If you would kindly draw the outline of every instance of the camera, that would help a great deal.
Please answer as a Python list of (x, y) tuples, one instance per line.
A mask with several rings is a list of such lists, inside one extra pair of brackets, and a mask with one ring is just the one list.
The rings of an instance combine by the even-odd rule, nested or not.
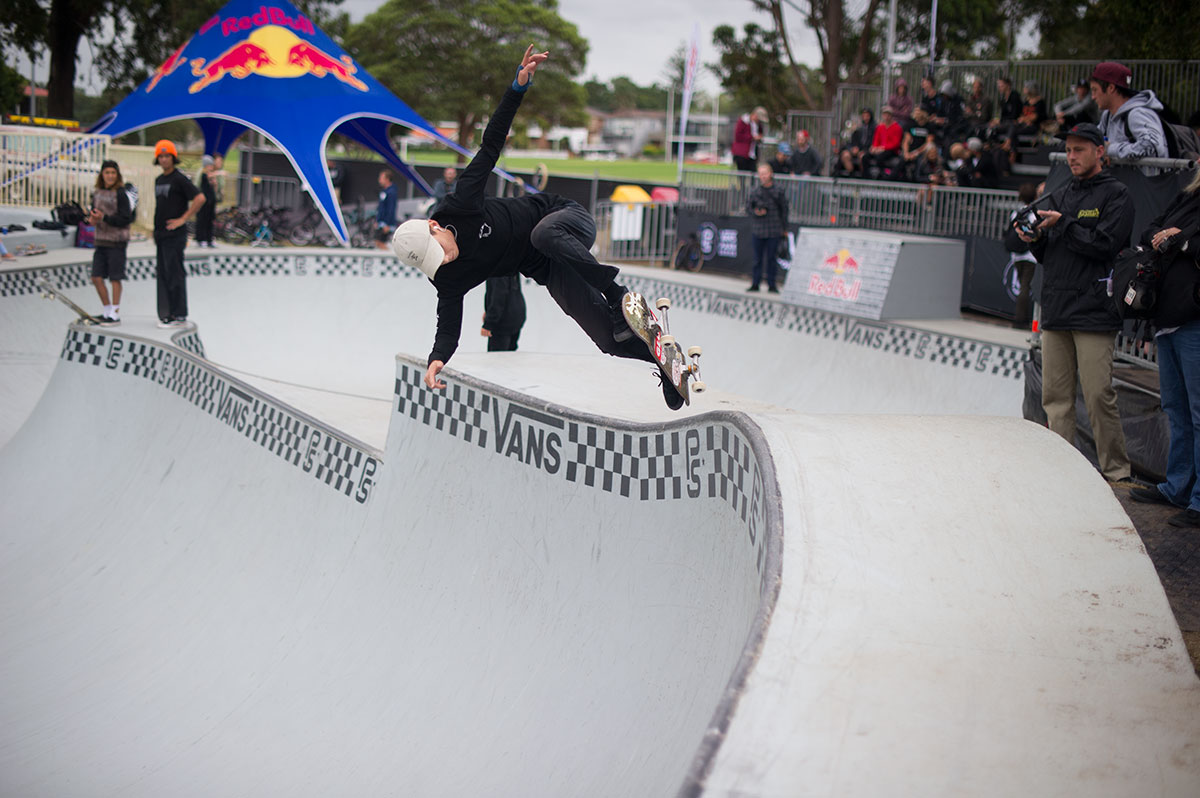
[(1036, 227), (1040, 224), (1041, 219), (1032, 205), (1028, 205), (1018, 210), (1013, 222), (1013, 226), (1021, 233), (1026, 236), (1032, 238), (1037, 238), (1039, 234)]

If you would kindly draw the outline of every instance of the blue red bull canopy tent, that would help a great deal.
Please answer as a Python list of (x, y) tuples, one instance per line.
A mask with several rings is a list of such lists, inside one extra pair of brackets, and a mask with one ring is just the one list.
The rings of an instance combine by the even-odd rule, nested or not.
[(206, 154), (223, 154), (242, 133), (251, 128), (274, 141), (286, 155), (334, 233), (345, 243), (348, 237), (323, 156), (329, 135), (336, 132), (371, 148), (428, 195), (430, 186), (397, 155), (387, 136), (392, 123), (419, 131), (461, 153), (471, 154), (440, 133), (353, 61), (343, 50), (286, 0), (265, 4), (251, 0), (232, 0), (181, 45), (149, 78), (88, 131), (119, 136), (150, 125), (181, 119), (194, 119), (204, 132)]

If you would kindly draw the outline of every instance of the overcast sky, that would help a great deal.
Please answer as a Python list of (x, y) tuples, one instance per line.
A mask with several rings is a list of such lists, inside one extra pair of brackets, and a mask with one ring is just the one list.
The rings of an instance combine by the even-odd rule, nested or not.
[[(773, 26), (769, 15), (755, 11), (747, 0), (559, 0), (559, 14), (574, 24), (589, 43), (589, 54), (583, 79), (594, 77), (606, 82), (617, 76), (626, 75), (639, 85), (665, 84), (667, 61), (676, 49), (690, 40), (694, 26), (699, 24), (700, 65), (718, 60), (712, 41), (713, 29), (722, 24), (729, 24), (739, 31), (746, 22), (754, 21), (768, 30)], [(820, 59), (815, 37), (803, 24), (799, 14), (789, 8), (787, 17), (793, 50), (798, 60), (817, 67)], [(85, 40), (80, 43), (80, 60), (77, 85), (92, 94), (98, 94), (103, 88), (90, 69), (91, 59), (90, 45)], [(358, 22), (381, 4), (381, 0), (344, 0), (342, 7), (354, 22)], [(697, 90), (715, 92), (718, 82), (702, 68), (697, 79)], [(37, 65), (37, 81), (42, 84), (48, 77), (48, 59), (43, 55)], [(26, 76), (30, 75), (28, 61), (14, 52), (17, 63), (12, 64)]]

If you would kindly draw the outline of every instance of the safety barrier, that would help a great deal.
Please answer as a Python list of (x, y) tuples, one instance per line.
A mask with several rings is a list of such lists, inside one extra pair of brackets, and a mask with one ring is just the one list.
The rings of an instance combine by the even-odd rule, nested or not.
[[(951, 187), (928, 187), (915, 184), (809, 177), (779, 176), (775, 179), (789, 197), (789, 222), (806, 226), (848, 226), (887, 231), (950, 237), (975, 236), (1000, 240), (1005, 224), (1019, 204), (1012, 191)], [(689, 209), (717, 215), (744, 215), (747, 198), (758, 182), (757, 175), (708, 170), (685, 170), (681, 187), (681, 200)]]
[(106, 136), (18, 126), (0, 126), (0, 203), (20, 206), (53, 207), (72, 200), (87, 205), (103, 160), (108, 157), (110, 137)]
[(593, 212), (597, 230), (597, 259), (603, 262), (632, 262), (654, 264), (670, 262), (675, 248), (677, 221), (676, 203), (616, 203), (606, 200), (597, 202)]

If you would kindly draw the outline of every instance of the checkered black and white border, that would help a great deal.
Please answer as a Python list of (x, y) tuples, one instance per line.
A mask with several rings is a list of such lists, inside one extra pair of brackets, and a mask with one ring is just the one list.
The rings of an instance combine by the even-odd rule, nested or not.
[[(773, 327), (779, 331), (859, 345), (915, 360), (921, 360), (955, 369), (982, 372), (1007, 379), (1023, 380), (1028, 350), (877, 321), (863, 320), (766, 299), (730, 295), (718, 291), (629, 275), (625, 284), (649, 297), (670, 296), (672, 307), (726, 317), (745, 323)], [(186, 261), (190, 276), (282, 276), (398, 277), (424, 280), (424, 276), (415, 268), (401, 265), (395, 257), (371, 254), (288, 254), (277, 251), (217, 253), (190, 256)], [(35, 271), (0, 272), (0, 297), (34, 292)], [(87, 263), (53, 268), (53, 277), (64, 289), (86, 285), (90, 278)], [(127, 265), (128, 280), (153, 279), (154, 258), (132, 258)]]
[[(331, 430), (301, 416), (245, 385), (235, 382), (186, 354), (149, 342), (73, 326), (68, 331), (61, 353), (62, 360), (87, 366), (102, 368), (153, 382), (178, 395), (207, 414), (291, 465), (311, 474), (317, 480), (361, 504), (369, 499), (379, 466), (375, 455), (342, 439)], [(187, 349), (185, 341), (176, 341), (181, 347)]]
[(400, 420), (423, 425), (476, 448), (491, 451), (523, 467), (534, 468), (579, 486), (646, 502), (706, 499), (726, 503), (744, 526), (760, 567), (764, 557), (765, 489), (764, 472), (744, 432), (731, 422), (682, 423), (671, 430), (621, 429), (531, 406), (451, 379), (444, 391), (429, 391), (423, 384), (424, 369), (401, 363), (395, 385), (395, 412)]

